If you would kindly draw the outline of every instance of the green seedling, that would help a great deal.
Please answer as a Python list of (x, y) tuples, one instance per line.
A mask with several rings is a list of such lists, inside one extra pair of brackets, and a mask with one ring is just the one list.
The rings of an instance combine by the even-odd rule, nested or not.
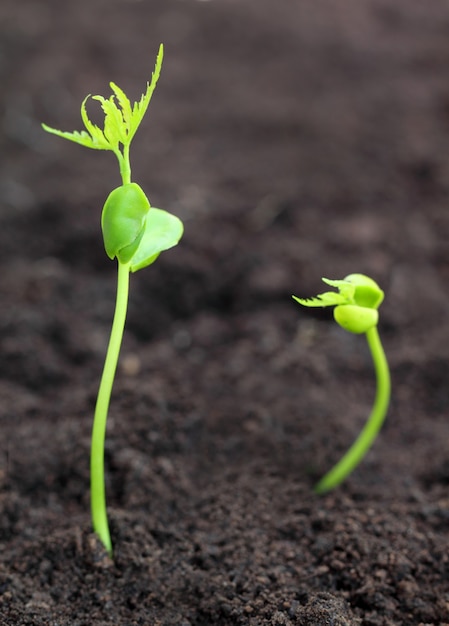
[(108, 256), (118, 261), (118, 276), (115, 312), (95, 409), (91, 445), (91, 510), (93, 527), (110, 555), (112, 555), (112, 546), (107, 515), (104, 474), (104, 448), (107, 418), (110, 400), (126, 319), (130, 273), (148, 266), (154, 262), (161, 252), (175, 246), (183, 235), (183, 224), (177, 217), (163, 210), (152, 207), (141, 187), (131, 180), (131, 171), (129, 155), (130, 144), (146, 112), (160, 74), (163, 56), (163, 48), (161, 44), (152, 78), (140, 100), (132, 105), (123, 91), (114, 83), (109, 83), (113, 94), (107, 99), (98, 95), (92, 98), (100, 103), (105, 117), (103, 130), (92, 123), (87, 114), (86, 107), (87, 96), (81, 106), (81, 115), (86, 131), (65, 132), (43, 125), (45, 131), (92, 149), (112, 151), (118, 159), (122, 184), (110, 193), (104, 205), (101, 218), (101, 224), (105, 249)]
[(314, 486), (317, 493), (324, 493), (333, 489), (346, 479), (362, 460), (373, 443), (384, 422), (390, 401), (390, 376), (388, 364), (378, 333), (377, 326), (379, 317), (378, 309), (384, 298), (384, 293), (372, 279), (362, 274), (351, 274), (343, 280), (337, 280), (321, 279), (330, 286), (337, 288), (338, 292), (326, 292), (309, 299), (304, 299), (293, 296), (296, 301), (305, 307), (320, 307), (335, 306), (334, 313), (334, 320), (347, 331), (358, 334), (365, 334), (372, 357), (375, 369), (377, 385), (375, 398), (371, 413), (365, 425), (357, 439), (337, 464)]

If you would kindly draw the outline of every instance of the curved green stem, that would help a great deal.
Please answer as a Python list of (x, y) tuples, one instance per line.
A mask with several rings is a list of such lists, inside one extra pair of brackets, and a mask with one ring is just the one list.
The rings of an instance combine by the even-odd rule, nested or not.
[(104, 474), (104, 448), (107, 418), (110, 399), (123, 335), (127, 311), (129, 284), (129, 265), (118, 263), (118, 275), (116, 304), (111, 333), (97, 399), (94, 417), (91, 445), (91, 462), (90, 466), (91, 478), (91, 509), (93, 528), (100, 538), (109, 554), (112, 556), (112, 547), (107, 516)]
[(374, 364), (376, 376), (376, 395), (371, 413), (359, 436), (343, 457), (315, 486), (315, 492), (321, 494), (331, 490), (340, 484), (356, 467), (364, 457), (373, 443), (383, 424), (387, 412), (390, 399), (390, 372), (384, 351), (378, 334), (377, 327), (373, 327), (366, 332), (366, 336)]

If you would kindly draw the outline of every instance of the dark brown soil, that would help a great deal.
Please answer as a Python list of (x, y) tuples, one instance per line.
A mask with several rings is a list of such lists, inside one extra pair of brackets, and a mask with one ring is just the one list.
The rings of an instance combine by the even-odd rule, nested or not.
[[(233, 626), (449, 625), (449, 8), (445, 0), (211, 0), (2, 0), (0, 7), (1, 151), (0, 191), (0, 625), (97, 626)], [(151, 72), (159, 42), (167, 49), (162, 76), (132, 153), (134, 179), (144, 187), (153, 203), (182, 217), (186, 228), (181, 244), (132, 278), (129, 318), (108, 424), (106, 458), (107, 492), (115, 555), (113, 562), (106, 557), (91, 530), (89, 508), (89, 450), (93, 408), (109, 332), (115, 294), (115, 266), (104, 254), (98, 221), (103, 201), (120, 180), (114, 158), (44, 134), (39, 122), (70, 130), (81, 128), (79, 106), (86, 93), (109, 94), (108, 82), (113, 79), (137, 100)], [(302, 309), (291, 300), (291, 293), (307, 296), (321, 290), (320, 276), (340, 278), (351, 272), (369, 273), (386, 291), (379, 327), (392, 368), (393, 398), (386, 426), (364, 462), (341, 488), (321, 498), (313, 494), (313, 482), (338, 459), (359, 431), (369, 411), (374, 391), (373, 371), (365, 341), (336, 327), (328, 313)]]

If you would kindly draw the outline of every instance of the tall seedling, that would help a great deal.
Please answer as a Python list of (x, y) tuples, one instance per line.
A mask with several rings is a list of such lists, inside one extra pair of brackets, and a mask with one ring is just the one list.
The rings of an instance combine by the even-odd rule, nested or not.
[(93, 527), (110, 555), (112, 555), (112, 546), (107, 515), (104, 474), (104, 447), (108, 409), (125, 325), (128, 302), (129, 274), (153, 263), (161, 252), (177, 245), (183, 233), (183, 224), (177, 217), (163, 210), (152, 207), (142, 188), (132, 180), (129, 153), (131, 142), (146, 112), (160, 74), (163, 56), (163, 45), (161, 44), (152, 78), (140, 100), (132, 105), (125, 93), (114, 83), (109, 83), (113, 94), (108, 98), (98, 95), (91, 97), (100, 103), (105, 117), (103, 130), (92, 123), (86, 111), (87, 96), (81, 104), (81, 115), (86, 131), (63, 132), (43, 124), (43, 128), (48, 132), (91, 149), (112, 151), (118, 160), (122, 181), (122, 185), (111, 191), (104, 205), (101, 217), (101, 225), (106, 253), (112, 259), (117, 259), (118, 265), (117, 296), (112, 328), (97, 399), (92, 432), (90, 473), (91, 477), (91, 508)]

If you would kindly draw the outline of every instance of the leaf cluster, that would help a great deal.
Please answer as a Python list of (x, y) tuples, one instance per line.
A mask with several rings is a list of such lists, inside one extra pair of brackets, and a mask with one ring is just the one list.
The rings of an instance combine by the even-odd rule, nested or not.
[[(88, 96), (83, 100), (81, 107), (81, 117), (86, 130), (69, 132), (58, 130), (43, 124), (43, 129), (50, 133), (92, 149), (103, 150), (110, 150), (117, 154), (121, 153), (120, 145), (129, 146), (145, 114), (160, 75), (163, 57), (163, 43), (159, 48), (154, 71), (150, 82), (147, 82), (147, 88), (141, 98), (132, 105), (129, 99), (121, 88), (113, 82), (109, 83), (113, 94), (107, 99), (100, 95)], [(99, 102), (104, 113), (105, 117), (103, 130), (89, 119), (86, 108), (87, 99), (91, 98)]]
[(311, 298), (301, 298), (294, 296), (292, 297), (300, 304), (307, 307), (324, 307), (345, 304), (353, 304), (356, 285), (345, 279), (343, 280), (333, 280), (325, 278), (322, 278), (323, 282), (338, 289), (338, 292), (334, 292), (328, 291)]
[(384, 298), (384, 293), (374, 280), (362, 274), (351, 274), (340, 280), (334, 280), (322, 278), (323, 282), (332, 287), (337, 288), (337, 292), (331, 291), (323, 293), (311, 298), (300, 298), (293, 296), (296, 301), (302, 305), (308, 307), (321, 307), (347, 305), (354, 305), (360, 307), (377, 310)]

